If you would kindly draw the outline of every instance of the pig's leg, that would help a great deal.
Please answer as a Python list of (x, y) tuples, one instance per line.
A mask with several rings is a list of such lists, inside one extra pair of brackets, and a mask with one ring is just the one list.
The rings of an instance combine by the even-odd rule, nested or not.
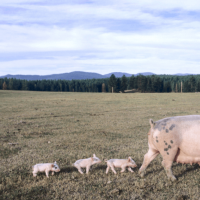
[(74, 165), (78, 170), (82, 175), (83, 173), (81, 167), (78, 165)]
[(122, 169), (121, 172), (122, 173), (126, 170), (126, 166), (122, 166), (121, 169)]
[(86, 166), (86, 174), (88, 174), (90, 167), (90, 165)]
[(33, 176), (36, 177), (37, 175), (38, 174), (33, 172)]
[(107, 174), (110, 168), (111, 167), (107, 166), (106, 173)]
[(128, 171), (133, 172), (135, 172), (130, 168), (132, 167), (128, 167)]
[(36, 177), (37, 175), (37, 173), (38, 171), (34, 169), (33, 172), (33, 176)]
[(166, 152), (166, 151), (161, 154), (163, 157), (162, 165), (164, 168), (168, 177), (168, 179), (172, 180), (170, 181), (175, 181), (176, 179), (172, 172), (171, 167), (173, 162), (178, 150), (178, 148), (176, 149), (177, 148), (173, 148), (171, 149)]
[(46, 170), (45, 171), (47, 178), (49, 178), (49, 172), (50, 171)]
[(54, 171), (52, 171), (52, 175), (54, 175)]
[(112, 171), (116, 174), (117, 174), (115, 170), (113, 165), (110, 165)]
[(37, 175), (37, 170), (33, 170), (33, 176), (36, 177)]
[(83, 174), (81, 167), (77, 167), (78, 171), (82, 174)]
[(149, 149), (147, 153), (148, 154), (145, 154), (143, 163), (141, 167), (140, 166), (139, 174), (142, 176), (140, 177), (144, 177), (145, 171), (145, 170), (149, 164), (159, 153), (158, 151), (151, 149)]

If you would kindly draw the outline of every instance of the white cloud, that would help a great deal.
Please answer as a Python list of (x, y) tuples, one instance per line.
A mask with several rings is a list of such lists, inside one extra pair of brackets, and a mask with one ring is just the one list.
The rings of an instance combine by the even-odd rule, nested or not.
[[(68, 72), (77, 70), (98, 72), (103, 74), (115, 71), (122, 71), (130, 73), (137, 73), (143, 71), (150, 71), (156, 73), (176, 73), (180, 72), (195, 73), (200, 73), (200, 70), (198, 66), (200, 49), (200, 23), (198, 18), (188, 17), (190, 12), (183, 16), (183, 18), (177, 17), (181, 12), (194, 11), (200, 10), (200, 4), (194, 0), (183, 2), (178, 0), (174, 1), (143, 0), (139, 1), (131, 0), (116, 1), (112, 0), (106, 1), (95, 1), (89, 4), (81, 2), (81, 4), (63, 1), (53, 5), (48, 4), (44, 1), (42, 5), (36, 4), (29, 5), (29, 3), (39, 3), (42, 1), (36, 0), (31, 1), (25, 0), (2, 0), (1, 4), (16, 10), (17, 12), (0, 14), (0, 53), (7, 53), (7, 55), (15, 53), (23, 55), (23, 51), (32, 54), (31, 58), (27, 57), (23, 59), (19, 58), (10, 58), (11, 61), (0, 60), (0, 75), (21, 73), (34, 74), (47, 74)], [(34, 58), (34, 52), (54, 52), (60, 52), (65, 51), (67, 56), (58, 56), (51, 60)], [(170, 17), (161, 14), (164, 11), (175, 12), (177, 16)], [(136, 29), (124, 30), (126, 23), (130, 23), (130, 26), (136, 26)], [(117, 30), (113, 29), (108, 22), (110, 19), (114, 25), (118, 25)], [(18, 9), (26, 9), (23, 11), (17, 10)], [(72, 56), (67, 55), (68, 52)]]

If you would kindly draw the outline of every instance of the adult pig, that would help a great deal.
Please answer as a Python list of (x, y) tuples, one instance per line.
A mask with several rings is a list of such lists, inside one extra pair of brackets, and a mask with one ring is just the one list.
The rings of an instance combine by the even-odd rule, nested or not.
[(161, 154), (163, 158), (162, 164), (165, 169), (167, 175), (172, 181), (176, 180), (176, 179), (172, 172), (171, 167), (173, 162), (182, 163), (191, 163), (189, 164), (198, 163), (200, 166), (200, 115), (190, 115), (186, 116), (179, 116), (167, 118), (154, 122), (151, 118), (149, 122), (151, 127), (148, 133), (148, 143), (149, 149), (146, 155), (145, 154), (143, 163), (139, 171), (139, 173), (143, 178), (146, 168), (153, 159), (159, 154)]

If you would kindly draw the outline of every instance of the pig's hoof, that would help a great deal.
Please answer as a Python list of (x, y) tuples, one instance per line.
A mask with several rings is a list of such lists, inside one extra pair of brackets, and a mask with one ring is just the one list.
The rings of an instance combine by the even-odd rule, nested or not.
[(143, 177), (144, 179), (145, 172), (139, 172), (139, 173), (142, 179)]
[(138, 171), (140, 172), (138, 172), (141, 177), (141, 178), (145, 178), (144, 177), (145, 172), (140, 170)]
[(172, 176), (167, 178), (173, 182), (177, 180), (175, 177), (176, 176)]

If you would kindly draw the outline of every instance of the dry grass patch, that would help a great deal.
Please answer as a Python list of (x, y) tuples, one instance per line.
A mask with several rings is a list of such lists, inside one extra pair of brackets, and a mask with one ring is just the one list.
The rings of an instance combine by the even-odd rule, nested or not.
[[(172, 93), (168, 94), (142, 94), (138, 93), (122, 94), (98, 93), (64, 93), (44, 92), (0, 91), (0, 177), (0, 199), (200, 199), (199, 185), (200, 181), (200, 170), (198, 165), (187, 165), (173, 164), (173, 172), (178, 179), (176, 183), (169, 182), (161, 164), (162, 158), (159, 156), (148, 166), (145, 178), (141, 179), (138, 174), (138, 170), (142, 163), (144, 154), (148, 151), (147, 134), (150, 127), (148, 122), (149, 118), (156, 120), (172, 116), (195, 114), (200, 113), (200, 109), (199, 105), (200, 97), (200, 93), (176, 94)], [(91, 157), (94, 152), (101, 160), (113, 158), (128, 158), (130, 155), (135, 161), (139, 168), (134, 169), (135, 173), (126, 172), (120, 174), (120, 169), (116, 169), (118, 175), (114, 175), (111, 171), (106, 175), (106, 162), (94, 166), (88, 175), (82, 175), (71, 165), (78, 159)], [(48, 162), (53, 162), (57, 161), (62, 171), (47, 179), (44, 173), (38, 174), (37, 178), (32, 177), (31, 167), (37, 163)], [(11, 145), (7, 143), (19, 143), (16, 145)]]

